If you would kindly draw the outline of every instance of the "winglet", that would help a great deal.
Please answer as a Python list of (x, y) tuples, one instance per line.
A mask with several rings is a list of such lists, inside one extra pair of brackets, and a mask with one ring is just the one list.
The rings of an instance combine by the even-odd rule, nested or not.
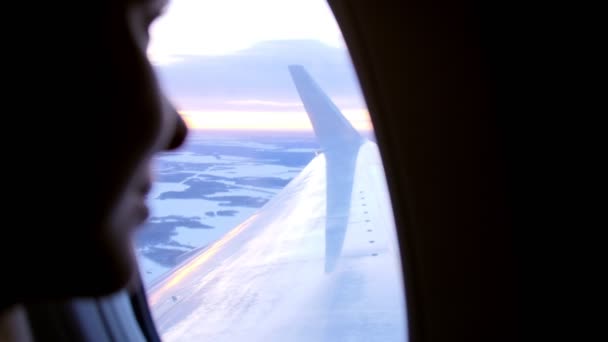
[(303, 66), (299, 65), (289, 65), (289, 70), (300, 97), (312, 124), (319, 143), (325, 152), (333, 151), (337, 152), (345, 147), (359, 146), (363, 141), (362, 137), (344, 117), (337, 107), (310, 76)]
[(326, 158), (326, 211), (325, 234), (325, 273), (332, 272), (336, 267), (341, 255), (348, 225), (356, 161), (359, 149), (364, 139), (345, 118), (335, 105), (314, 81), (302, 66), (292, 65), (289, 70), (299, 94), (313, 126), (317, 139), (323, 150)]

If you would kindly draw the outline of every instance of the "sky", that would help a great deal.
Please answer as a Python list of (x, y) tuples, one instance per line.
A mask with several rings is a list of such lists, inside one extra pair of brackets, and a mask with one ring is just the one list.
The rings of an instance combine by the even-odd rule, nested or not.
[(158, 74), (161, 85), (191, 128), (202, 129), (299, 130), (312, 128), (287, 70), (289, 64), (302, 64), (357, 129), (369, 129), (371, 124), (348, 53), (338, 26), (325, 0), (171, 0), (162, 16), (154, 22), (151, 28), (148, 55)]

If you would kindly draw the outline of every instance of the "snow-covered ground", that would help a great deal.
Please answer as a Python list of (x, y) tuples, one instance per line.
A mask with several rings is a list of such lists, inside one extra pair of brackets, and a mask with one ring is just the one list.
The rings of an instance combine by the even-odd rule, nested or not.
[[(294, 173), (290, 171), (294, 168), (281, 165), (272, 165), (253, 163), (235, 163), (237, 167), (232, 168), (228, 171), (234, 171), (228, 174), (234, 177), (273, 177), (288, 178), (290, 179), (294, 177)], [(219, 176), (226, 176), (228, 170), (223, 169), (223, 170), (210, 170), (204, 174)]]
[(250, 160), (247, 158), (242, 158), (230, 156), (199, 155), (195, 153), (191, 152), (184, 152), (186, 153), (162, 155), (157, 159), (164, 162), (200, 163), (223, 164), (232, 164), (236, 162)]
[(224, 137), (218, 136), (209, 139), (196, 134), (190, 137), (185, 147), (180, 150), (160, 155), (155, 161), (155, 170), (157, 177), (149, 196), (150, 218), (137, 234), (135, 247), (140, 269), (146, 286), (153, 284), (155, 280), (178, 264), (191, 252), (204, 247), (217, 240), (231, 229), (251, 216), (288, 183), (315, 155), (317, 148), (309, 137), (284, 139), (265, 136), (257, 139), (232, 134)]

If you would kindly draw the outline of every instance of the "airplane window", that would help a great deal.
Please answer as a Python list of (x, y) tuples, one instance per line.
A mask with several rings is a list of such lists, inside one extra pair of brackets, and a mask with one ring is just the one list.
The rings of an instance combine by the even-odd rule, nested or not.
[(148, 202), (152, 215), (135, 237), (135, 248), (151, 311), (160, 334), (165, 341), (407, 341), (405, 302), (398, 246), (387, 185), (372, 126), (347, 49), (328, 5), (322, 0), (208, 1), (172, 0), (163, 16), (153, 24), (148, 53), (163, 88), (191, 129), (189, 137), (181, 149), (159, 155), (154, 162), (156, 178)]

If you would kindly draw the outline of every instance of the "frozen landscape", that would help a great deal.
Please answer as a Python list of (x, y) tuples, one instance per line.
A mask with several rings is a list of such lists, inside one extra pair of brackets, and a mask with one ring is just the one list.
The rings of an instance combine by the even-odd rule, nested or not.
[(177, 151), (160, 155), (155, 161), (155, 182), (148, 201), (151, 211), (149, 221), (137, 232), (135, 245), (142, 275), (147, 287), (160, 276), (186, 258), (194, 251), (205, 247), (256, 212), (306, 166), (313, 159), (319, 148), (313, 133), (275, 132), (214, 132), (192, 131), (184, 146)]

